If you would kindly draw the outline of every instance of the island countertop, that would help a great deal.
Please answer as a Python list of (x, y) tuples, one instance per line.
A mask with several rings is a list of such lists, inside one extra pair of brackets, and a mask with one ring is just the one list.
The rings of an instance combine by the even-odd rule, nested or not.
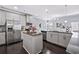
[(30, 33), (32, 32), (28, 33), (26, 32), (28, 31), (22, 31), (23, 33), (28, 35), (33, 36), (41, 35), (43, 33), (39, 32), (41, 33)]

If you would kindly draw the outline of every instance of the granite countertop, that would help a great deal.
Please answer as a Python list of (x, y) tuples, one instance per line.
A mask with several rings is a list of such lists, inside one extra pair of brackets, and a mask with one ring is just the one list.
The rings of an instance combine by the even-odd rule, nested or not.
[(53, 31), (45, 31), (48, 32), (53, 32), (62, 33), (69, 34), (73, 34), (69, 32), (65, 32)]
[(30, 33), (32, 32), (28, 33), (25, 31), (22, 32), (25, 34), (27, 34), (33, 36), (41, 35), (43, 33)]

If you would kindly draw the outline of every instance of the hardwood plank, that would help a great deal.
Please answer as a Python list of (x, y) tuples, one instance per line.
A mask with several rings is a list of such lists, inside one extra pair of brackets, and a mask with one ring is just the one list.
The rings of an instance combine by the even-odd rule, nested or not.
[[(0, 46), (0, 54), (28, 54), (24, 49), (22, 46), (23, 46), (23, 42), (21, 41), (22, 42), (15, 43), (7, 46), (7, 48), (4, 44), (4, 46)], [(41, 53), (39, 54), (67, 54), (66, 50), (65, 52), (66, 49), (62, 47), (58, 46), (54, 44), (52, 44), (46, 41), (44, 41), (43, 44), (43, 49)]]

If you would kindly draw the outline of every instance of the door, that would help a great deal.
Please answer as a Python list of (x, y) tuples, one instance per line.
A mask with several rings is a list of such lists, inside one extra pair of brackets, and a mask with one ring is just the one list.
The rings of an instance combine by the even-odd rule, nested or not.
[(51, 36), (52, 42), (53, 43), (58, 44), (58, 33), (56, 32), (52, 32)]

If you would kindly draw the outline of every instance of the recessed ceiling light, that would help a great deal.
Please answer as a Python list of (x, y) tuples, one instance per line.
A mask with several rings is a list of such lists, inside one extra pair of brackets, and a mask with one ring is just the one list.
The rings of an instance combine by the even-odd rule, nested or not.
[(63, 21), (66, 23), (67, 23), (67, 20)]
[(14, 9), (18, 9), (17, 5), (16, 7), (15, 5)]

